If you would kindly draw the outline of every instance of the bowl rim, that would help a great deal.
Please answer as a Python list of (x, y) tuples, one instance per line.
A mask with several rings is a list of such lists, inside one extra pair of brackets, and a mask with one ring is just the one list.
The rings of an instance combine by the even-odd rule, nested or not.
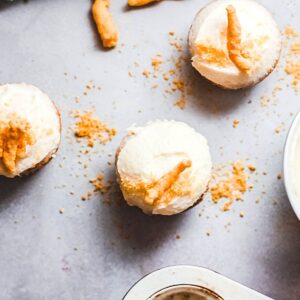
[(288, 133), (284, 149), (283, 165), (284, 179), (284, 183), (288, 198), (295, 213), (299, 221), (300, 219), (300, 200), (295, 194), (292, 181), (292, 177), (289, 166), (290, 164), (290, 156), (293, 150), (293, 147), (296, 141), (297, 141), (297, 137), (300, 137), (300, 131), (297, 135), (298, 128), (300, 130), (300, 112), (298, 112), (293, 121)]
[(189, 265), (178, 265), (174, 266), (171, 266), (159, 269), (146, 275), (136, 282), (124, 296), (123, 300), (146, 300), (153, 296), (156, 293), (172, 286), (180, 286), (194, 285), (209, 290), (225, 300), (272, 300), (272, 299), (244, 286), (217, 273), (208, 269), (201, 267)]

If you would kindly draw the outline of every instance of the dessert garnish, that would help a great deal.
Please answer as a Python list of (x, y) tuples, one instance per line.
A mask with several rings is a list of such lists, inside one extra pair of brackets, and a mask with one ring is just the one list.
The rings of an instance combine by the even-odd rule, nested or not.
[(15, 171), (16, 165), (17, 160), (26, 157), (26, 150), (27, 146), (32, 145), (35, 141), (34, 135), (31, 131), (31, 126), (29, 122), (25, 119), (15, 115), (7, 122), (0, 121), (0, 158), (3, 162), (8, 171), (12, 173)]
[(227, 43), (228, 53), (231, 60), (241, 71), (248, 73), (251, 69), (251, 63), (249, 60), (249, 53), (242, 44), (241, 37), (241, 26), (235, 9), (232, 5), (226, 6), (228, 23), (227, 32)]
[(150, 123), (143, 127), (132, 127), (121, 143), (117, 151), (116, 156), (117, 177), (125, 200), (129, 205), (141, 208), (145, 213), (150, 214), (173, 215), (181, 212), (191, 207), (200, 201), (207, 189), (211, 174), (211, 159), (208, 145), (206, 139), (185, 123), (172, 121), (156, 121)]

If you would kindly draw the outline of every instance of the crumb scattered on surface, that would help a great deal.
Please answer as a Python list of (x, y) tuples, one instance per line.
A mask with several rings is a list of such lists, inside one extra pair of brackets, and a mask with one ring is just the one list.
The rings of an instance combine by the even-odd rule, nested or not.
[(105, 182), (104, 174), (102, 173), (101, 173), (97, 175), (97, 177), (89, 181), (91, 182), (94, 187), (94, 192), (100, 192), (101, 194), (105, 194), (111, 187), (111, 183), (109, 183)]
[(294, 38), (292, 37), (297, 37), (298, 35), (297, 31), (292, 27), (291, 26), (287, 26), (284, 31), (284, 33), (287, 37)]
[(85, 193), (83, 196), (82, 194), (81, 200), (83, 201), (90, 200), (93, 195), (93, 193), (92, 192), (89, 192)]
[(158, 55), (153, 58), (152, 59), (151, 63), (154, 70), (157, 71), (159, 70), (161, 65), (164, 61), (162, 57), (159, 55)]
[(175, 105), (179, 107), (180, 109), (184, 110), (184, 109), (186, 105), (186, 100), (185, 98), (181, 96), (176, 102)]
[(260, 103), (262, 107), (267, 107), (269, 105), (270, 101), (271, 100), (269, 96), (265, 95), (263, 95), (262, 97), (261, 95), (260, 102)]
[[(92, 185), (93, 186), (93, 190), (89, 191), (82, 196), (81, 198), (83, 201), (90, 200), (91, 198), (99, 193), (102, 195), (107, 195), (112, 186), (112, 182), (110, 181), (105, 180), (105, 177), (103, 173), (99, 173), (97, 176), (89, 181)], [(108, 197), (104, 199), (104, 202), (110, 204), (110, 202), (111, 202), (109, 197)]]
[(242, 195), (246, 192), (248, 188), (247, 183), (247, 177), (245, 173), (244, 163), (240, 161), (235, 161), (237, 162), (232, 163), (232, 168), (231, 172), (226, 172), (222, 174), (215, 173), (213, 176), (212, 182), (210, 185), (210, 192), (212, 199), (214, 203), (218, 203), (223, 198), (227, 200), (223, 207), (223, 211), (228, 211), (233, 203), (238, 200), (242, 200)]
[(252, 164), (248, 164), (247, 166), (249, 170), (249, 171), (254, 172), (256, 171), (256, 166)]
[(233, 120), (233, 127), (236, 128), (239, 126), (240, 122), (238, 119), (234, 119), (236, 120)]
[(115, 128), (111, 128), (109, 127), (91, 112), (87, 112), (81, 113), (77, 111), (72, 114), (77, 120), (75, 127), (75, 135), (79, 138), (86, 138), (88, 141), (88, 146), (93, 147), (96, 141), (102, 144), (106, 144), (107, 142), (112, 140), (112, 138), (116, 135), (117, 131)]
[(296, 30), (289, 26), (285, 29), (284, 33), (287, 40), (286, 39), (286, 43), (287, 47), (289, 44), (289, 50), (287, 54), (286, 55), (285, 70), (286, 74), (292, 77), (292, 79), (291, 86), (294, 88), (295, 92), (298, 92), (300, 79), (300, 42), (297, 38), (298, 38), (298, 34)]
[[(155, 55), (151, 60), (151, 64), (152, 70), (150, 71), (146, 68), (142, 72), (143, 76), (144, 76), (148, 79), (156, 81), (156, 82), (150, 86), (154, 88), (158, 87), (156, 79), (159, 80), (163, 79), (167, 86), (164, 90), (164, 97), (169, 97), (167, 96), (173, 95), (177, 97), (173, 104), (183, 110), (186, 106), (186, 102), (187, 86), (183, 70), (184, 63), (188, 63), (189, 58), (183, 54), (183, 39), (176, 37), (175, 32), (171, 31), (173, 32), (169, 32), (169, 45), (175, 48), (176, 54), (171, 55), (168, 59), (164, 59), (160, 54)], [(139, 66), (136, 62), (135, 66)]]
[(152, 73), (148, 70), (146, 68), (143, 72), (143, 75), (148, 78), (151, 74)]

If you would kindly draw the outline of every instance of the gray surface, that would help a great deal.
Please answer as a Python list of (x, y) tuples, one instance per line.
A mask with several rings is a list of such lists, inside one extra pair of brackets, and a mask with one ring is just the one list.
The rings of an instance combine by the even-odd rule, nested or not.
[[(125, 11), (125, 0), (113, 1), (112, 10), (119, 25), (122, 47), (112, 51), (102, 51), (89, 14), (90, 1), (33, 0), (26, 4), (20, 1), (13, 5), (0, 5), (0, 79), (3, 83), (24, 81), (36, 85), (45, 91), (55, 100), (62, 112), (64, 127), (63, 137), (67, 136), (67, 128), (73, 121), (67, 114), (72, 108), (89, 109), (94, 105), (99, 116), (120, 131), (118, 135), (109, 145), (96, 147), (100, 152), (94, 155), (86, 179), (82, 167), (78, 163), (78, 145), (70, 144), (64, 139), (56, 159), (34, 176), (17, 180), (0, 179), (0, 298), (24, 300), (51, 299), (121, 299), (130, 286), (142, 276), (155, 269), (174, 264), (192, 264), (210, 268), (276, 299), (285, 300), (296, 300), (300, 298), (300, 225), (291, 209), (284, 190), (283, 182), (276, 179), (277, 173), (282, 172), (282, 154), (286, 133), (275, 134), (274, 130), (282, 121), (286, 130), (292, 121), (290, 114), (300, 109), (299, 97), (289, 88), (279, 93), (277, 105), (262, 109), (259, 102), (260, 96), (271, 91), (279, 74), (275, 73), (260, 85), (244, 92), (226, 92), (213, 87), (203, 80), (187, 65), (184, 70), (192, 83), (187, 107), (183, 112), (172, 105), (178, 96), (163, 97), (164, 82), (158, 89), (150, 89), (156, 80), (145, 80), (141, 74), (144, 68), (150, 68), (150, 58), (160, 52), (166, 59), (173, 52), (167, 41), (170, 30), (185, 38), (194, 14), (206, 1), (199, 0), (167, 1), (144, 9)], [(88, 180), (101, 170), (113, 175), (113, 167), (107, 166), (108, 155), (113, 154), (126, 128), (133, 123), (142, 124), (149, 120), (158, 118), (184, 120), (208, 137), (215, 163), (223, 163), (232, 160), (249, 158), (258, 167), (258, 174), (250, 176), (255, 188), (228, 213), (223, 213), (207, 199), (195, 208), (182, 215), (169, 218), (144, 216), (139, 210), (123, 205), (119, 191), (115, 188), (113, 205), (105, 205), (100, 196), (84, 203), (80, 199), (81, 195), (90, 189)], [(300, 1), (266, 1), (260, 1), (271, 10), (282, 28), (289, 23), (300, 30), (299, 22), (291, 14), (300, 10)], [(89, 79), (102, 87), (101, 91), (92, 91), (77, 104), (73, 100), (75, 96), (81, 96)], [(241, 123), (238, 129), (231, 128), (234, 117), (240, 119)], [(224, 227), (230, 220), (232, 224), (229, 231)], [(62, 206), (66, 212), (62, 215), (57, 212)], [(239, 211), (245, 212), (245, 219), (239, 217)], [(129, 69), (134, 75), (133, 79), (128, 76)], [(255, 204), (256, 198), (260, 198), (260, 204)], [(136, 60), (141, 67), (133, 66)], [(176, 234), (182, 236), (177, 241)]]

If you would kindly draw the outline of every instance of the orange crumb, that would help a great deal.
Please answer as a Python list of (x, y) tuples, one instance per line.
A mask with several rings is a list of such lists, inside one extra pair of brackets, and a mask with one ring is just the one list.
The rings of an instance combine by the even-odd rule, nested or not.
[(157, 71), (159, 70), (162, 63), (164, 62), (161, 56), (159, 55), (155, 56), (157, 57), (152, 58), (151, 64), (152, 64), (153, 69)]
[(149, 70), (144, 70), (143, 73), (144, 76), (148, 78), (150, 75), (151, 74)]
[(262, 97), (261, 95), (260, 102), (260, 103), (262, 107), (267, 107), (270, 101), (270, 97), (269, 97), (265, 95), (263, 95)]
[(17, 160), (25, 157), (26, 151), (27, 146), (34, 144), (35, 138), (31, 131), (31, 125), (27, 120), (14, 115), (12, 119), (8, 123), (1, 121), (0, 124), (0, 157), (3, 161), (4, 165), (7, 169), (11, 173), (15, 171)]
[(170, 74), (166, 73), (164, 73), (163, 76), (164, 80), (168, 81), (170, 78)]
[(175, 88), (177, 89), (175, 90), (184, 91), (185, 84), (183, 80), (180, 79), (177, 79), (173, 80), (174, 89)]
[(237, 161), (232, 164), (232, 173), (227, 173), (219, 180), (217, 180), (217, 175), (213, 176), (214, 184), (210, 186), (210, 191), (212, 199), (215, 203), (218, 203), (220, 199), (225, 198), (229, 200), (224, 204), (223, 209), (225, 211), (229, 211), (230, 207), (236, 200), (240, 200), (242, 196), (247, 190), (247, 181), (243, 163), (241, 161)]
[(175, 105), (177, 106), (182, 110), (184, 110), (186, 106), (186, 101), (185, 97), (181, 96), (176, 102)]
[(272, 93), (273, 94), (271, 95), (276, 96), (278, 92), (282, 90), (282, 87), (278, 85), (277, 85), (273, 88)]
[(81, 198), (82, 201), (90, 200), (93, 194), (92, 192), (88, 192), (84, 194)]
[(101, 173), (97, 175), (97, 177), (91, 180), (90, 179), (90, 183), (92, 183), (94, 187), (94, 192), (101, 192), (99, 193), (104, 194), (110, 189), (111, 185), (107, 183), (105, 183), (104, 175), (105, 174)]
[(275, 127), (275, 131), (277, 134), (281, 133), (282, 129), (283, 129), (281, 125), (279, 125), (276, 129)]
[(176, 39), (171, 41), (168, 43), (172, 46), (174, 46), (174, 47), (178, 52), (182, 52), (183, 48), (182, 44), (177, 40)]
[[(300, 42), (299, 40), (295, 41), (294, 39), (298, 36), (298, 34), (296, 30), (288, 26), (285, 30), (285, 34), (287, 38), (291, 40), (293, 42), (290, 46), (289, 51), (287, 54), (286, 59), (285, 70), (286, 74), (291, 76), (292, 80), (291, 85), (295, 91), (296, 92), (298, 92), (298, 88), (300, 79), (300, 62), (299, 58), (300, 52)], [(288, 45), (288, 42), (285, 43)]]
[(299, 55), (300, 53), (300, 42), (299, 40), (297, 41), (291, 45), (289, 53), (291, 55)]
[(247, 165), (248, 169), (252, 172), (255, 172), (256, 170), (256, 169), (255, 165), (251, 164), (249, 164)]
[(296, 92), (298, 91), (298, 87), (300, 79), (300, 60), (299, 60), (295, 62), (289, 61), (286, 62), (285, 72), (289, 75), (292, 76), (292, 86)]
[(233, 120), (233, 127), (236, 128), (237, 128), (240, 123), (241, 122), (237, 119)]
[(291, 26), (287, 26), (285, 29), (284, 34), (288, 37), (297, 37), (298, 35), (297, 31), (293, 28)]
[(110, 128), (103, 122), (91, 112), (79, 113), (81, 112), (76, 112), (73, 116), (79, 120), (76, 122), (75, 131), (75, 135), (79, 138), (87, 138), (89, 147), (93, 147), (96, 141), (100, 142), (102, 144), (106, 144), (109, 140), (110, 142), (117, 132), (115, 128)]

